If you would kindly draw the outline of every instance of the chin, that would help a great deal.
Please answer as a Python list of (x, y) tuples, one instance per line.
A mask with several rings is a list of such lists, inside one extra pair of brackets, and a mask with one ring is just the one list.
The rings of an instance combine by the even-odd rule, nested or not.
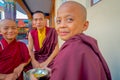
[(14, 38), (10, 38), (7, 40), (14, 40)]
[(12, 37), (13, 38), (9, 37), (6, 39), (11, 40), (16, 39)]

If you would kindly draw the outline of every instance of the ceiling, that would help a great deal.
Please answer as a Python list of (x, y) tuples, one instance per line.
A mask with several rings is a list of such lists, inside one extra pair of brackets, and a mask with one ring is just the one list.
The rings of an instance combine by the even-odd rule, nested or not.
[(24, 0), (24, 1), (28, 7), (31, 12), (36, 12), (34, 11), (40, 10), (46, 13), (47, 14), (49, 14), (51, 10), (52, 4), (51, 0)]
[(21, 13), (26, 14), (26, 13), (17, 2), (16, 4), (16, 10), (20, 11)]
[[(38, 11), (38, 10), (43, 11), (46, 14), (46, 16), (50, 16), (51, 13), (54, 6), (55, 0), (16, 0), (17, 1), (17, 9), (23, 13), (26, 13), (30, 19), (33, 12)], [(21, 9), (20, 6), (21, 6)], [(18, 4), (20, 4), (18, 5)], [(24, 9), (22, 10), (22, 9)], [(23, 11), (24, 10), (24, 11)]]

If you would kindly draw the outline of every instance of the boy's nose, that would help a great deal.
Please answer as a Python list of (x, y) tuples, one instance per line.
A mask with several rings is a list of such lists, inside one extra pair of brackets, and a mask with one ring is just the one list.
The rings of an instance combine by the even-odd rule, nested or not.
[(8, 32), (13, 32), (13, 29), (9, 29)]
[(65, 27), (66, 24), (65, 21), (61, 21), (61, 24), (60, 22), (59, 27)]

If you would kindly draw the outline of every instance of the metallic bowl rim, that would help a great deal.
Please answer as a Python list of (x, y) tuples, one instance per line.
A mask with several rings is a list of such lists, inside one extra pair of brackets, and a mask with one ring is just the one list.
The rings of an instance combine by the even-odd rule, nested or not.
[(45, 69), (38, 68), (34, 68), (29, 70), (25, 73), (28, 75), (33, 74), (32, 71), (37, 70), (35, 69), (40, 70), (46, 71), (46, 74), (44, 74), (44, 77), (49, 75), (49, 71)]

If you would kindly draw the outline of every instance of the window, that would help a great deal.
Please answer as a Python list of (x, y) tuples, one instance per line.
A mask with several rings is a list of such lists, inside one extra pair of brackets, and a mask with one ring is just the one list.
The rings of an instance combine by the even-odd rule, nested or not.
[(62, 3), (66, 2), (68, 0), (62, 0)]
[(0, 20), (2, 17), (2, 15), (0, 11)]
[(92, 6), (96, 4), (102, 0), (91, 0), (91, 6)]

